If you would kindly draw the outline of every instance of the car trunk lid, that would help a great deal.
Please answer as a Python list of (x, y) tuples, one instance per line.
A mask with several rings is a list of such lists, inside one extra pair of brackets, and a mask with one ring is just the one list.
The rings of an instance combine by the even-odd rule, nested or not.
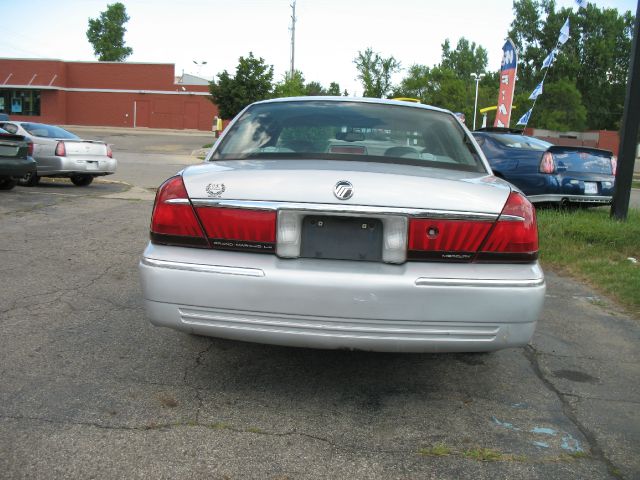
[(64, 143), (67, 156), (107, 156), (107, 147), (105, 143), (97, 141), (77, 140), (61, 139)]
[[(397, 164), (345, 161), (243, 160), (239, 161), (217, 161), (187, 168), (183, 174), (185, 186), (190, 198), (195, 199), (207, 198), (303, 203), (377, 206), (388, 207), (499, 214), (510, 192), (510, 187), (505, 183), (486, 173), (470, 172)], [(333, 191), (339, 181), (348, 181), (353, 187), (352, 196), (345, 200), (338, 199)]]

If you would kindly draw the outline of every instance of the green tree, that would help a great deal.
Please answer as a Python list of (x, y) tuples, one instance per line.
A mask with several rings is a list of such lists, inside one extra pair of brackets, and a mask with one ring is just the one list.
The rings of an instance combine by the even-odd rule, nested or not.
[(468, 42), (470, 41), (463, 37), (459, 39), (455, 50), (451, 50), (449, 39), (446, 39), (442, 46), (442, 58), (440, 67), (449, 69), (456, 73), (459, 77), (464, 78), (468, 77), (473, 73), (485, 73), (487, 65), (487, 50), (473, 42)]
[(560, 131), (581, 131), (585, 129), (586, 125), (587, 110), (582, 102), (582, 96), (576, 86), (575, 81), (571, 81), (567, 79), (561, 79), (551, 83), (545, 84), (545, 89), (543, 95), (539, 97), (528, 126)]
[(113, 61), (122, 62), (133, 53), (132, 48), (125, 46), (124, 37), (126, 30), (124, 24), (130, 19), (123, 4), (118, 2), (113, 4), (107, 5), (106, 11), (100, 13), (99, 18), (94, 19), (90, 18), (88, 22), (89, 27), (86, 33), (88, 40), (92, 44), (94, 52), (99, 61)]
[(433, 67), (422, 65), (412, 65), (403, 79), (393, 92), (393, 97), (408, 97), (420, 99), (422, 103), (430, 104), (465, 114), (468, 126), (472, 126), (475, 96), (475, 82), (470, 73), (481, 73), (485, 75), (479, 84), (478, 107), (496, 105), (498, 78), (497, 73), (487, 73), (487, 53), (485, 49), (461, 37), (452, 51), (448, 38), (442, 45), (442, 55), (441, 63)]
[(392, 56), (385, 58), (381, 57), (377, 52), (373, 52), (372, 48), (367, 48), (364, 52), (359, 51), (357, 56), (354, 60), (358, 73), (358, 77), (361, 81), (364, 89), (363, 94), (364, 97), (370, 97), (381, 98), (387, 96), (391, 89), (391, 78), (392, 74), (400, 70), (401, 64)]
[(341, 96), (341, 92), (340, 85), (336, 82), (331, 82), (326, 94), (330, 96)]
[(227, 119), (232, 118), (248, 105), (254, 102), (270, 98), (273, 90), (273, 66), (266, 64), (263, 58), (255, 58), (251, 51), (248, 57), (240, 57), (236, 70), (235, 76), (231, 76), (226, 70), (217, 75), (218, 80), (210, 82), (211, 101), (218, 106), (220, 117)]
[[(547, 74), (545, 84), (561, 79), (573, 79), (587, 109), (586, 129), (617, 129), (622, 115), (630, 53), (634, 17), (630, 12), (620, 13), (615, 9), (599, 8), (591, 3), (575, 12), (565, 8), (556, 11), (554, 0), (514, 0), (514, 17), (509, 34), (518, 48), (519, 56), (517, 92), (525, 91), (529, 93), (542, 79), (546, 72), (541, 68), (543, 60), (556, 45), (560, 28), (568, 17), (570, 22), (570, 39), (560, 48), (556, 61)], [(536, 110), (545, 104), (536, 104)]]
[(292, 76), (289, 71), (284, 77), (283, 81), (275, 85), (273, 95), (275, 98), (302, 96), (306, 95), (305, 81), (302, 72), (295, 70)]

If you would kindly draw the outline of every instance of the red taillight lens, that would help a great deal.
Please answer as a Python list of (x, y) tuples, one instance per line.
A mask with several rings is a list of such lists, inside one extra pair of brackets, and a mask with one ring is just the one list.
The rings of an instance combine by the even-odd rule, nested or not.
[(175, 176), (166, 181), (159, 189), (156, 195), (151, 224), (151, 238), (154, 243), (182, 246), (209, 247), (208, 243), (190, 202), (181, 176)]
[(57, 143), (55, 150), (55, 155), (58, 156), (66, 156), (66, 150), (65, 143), (61, 141)]
[(111, 147), (108, 145), (106, 145), (106, 153), (107, 157), (112, 158), (113, 158), (113, 153)]
[(555, 172), (555, 161), (552, 154), (549, 152), (545, 152), (542, 156), (539, 169), (540, 173), (551, 174)]
[(515, 192), (511, 192), (498, 220), (485, 243), (481, 248), (481, 252), (478, 257), (479, 260), (527, 261), (536, 260), (538, 249), (538, 234), (535, 210), (532, 204), (522, 195)]
[(276, 235), (276, 211), (270, 211), (227, 208), (197, 207), (197, 214), (201, 221), (211, 244), (214, 248), (274, 253), (275, 249)]
[(412, 260), (431, 260), (453, 262), (469, 262), (473, 261), (494, 262), (532, 262), (537, 258), (538, 246), (537, 226), (534, 207), (522, 194), (511, 192), (496, 223), (489, 221), (422, 219), (410, 219), (407, 259)]
[(611, 157), (611, 163), (612, 173), (615, 177), (617, 170), (617, 158), (615, 155)]
[(33, 142), (29, 142), (28, 145), (28, 151), (27, 149), (28, 156), (33, 156), (34, 149), (34, 145)]
[(408, 259), (459, 261), (471, 261), (492, 226), (492, 222), (480, 221), (471, 221), (424, 219), (412, 219), (409, 224)]

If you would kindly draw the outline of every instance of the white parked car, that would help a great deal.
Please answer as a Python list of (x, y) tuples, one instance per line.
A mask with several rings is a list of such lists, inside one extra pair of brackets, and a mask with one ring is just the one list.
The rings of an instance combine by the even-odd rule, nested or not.
[(117, 163), (110, 146), (100, 141), (84, 140), (60, 127), (39, 123), (16, 121), (1, 121), (0, 127), (13, 134), (22, 135), (33, 145), (32, 154), (37, 166), (37, 172), (28, 174), (20, 180), (19, 184), (26, 186), (33, 186), (37, 184), (41, 177), (67, 177), (77, 186), (89, 186), (95, 177), (112, 174), (116, 171)]
[(147, 314), (153, 324), (201, 335), (288, 346), (404, 352), (488, 351), (527, 344), (534, 331), (545, 294), (544, 275), (537, 261), (538, 241), (535, 212), (530, 202), (508, 183), (492, 175), (490, 167), (469, 131), (448, 111), (408, 102), (332, 97), (308, 97), (262, 101), (247, 107), (232, 123), (211, 150), (204, 164), (189, 167), (159, 187), (152, 215), (150, 241), (139, 264)]

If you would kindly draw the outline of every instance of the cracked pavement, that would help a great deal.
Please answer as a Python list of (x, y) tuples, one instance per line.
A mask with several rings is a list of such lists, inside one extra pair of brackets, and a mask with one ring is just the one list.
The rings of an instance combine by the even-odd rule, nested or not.
[(296, 349), (204, 338), (153, 327), (144, 317), (136, 264), (147, 241), (151, 201), (112, 198), (124, 185), (97, 183), (83, 190), (64, 183), (47, 183), (39, 187), (2, 192), (0, 203), (0, 254), (3, 276), (0, 301), (0, 478), (265, 478), (276, 479), (321, 478), (538, 478), (542, 479), (640, 478), (640, 430), (638, 373), (640, 362), (640, 324), (583, 285), (547, 272), (548, 296), (542, 320), (530, 347), (487, 354), (406, 355)]

